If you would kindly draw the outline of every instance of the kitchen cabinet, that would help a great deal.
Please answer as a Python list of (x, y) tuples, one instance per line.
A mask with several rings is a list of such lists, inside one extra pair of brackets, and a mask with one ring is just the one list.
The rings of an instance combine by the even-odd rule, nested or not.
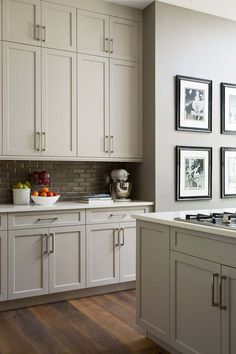
[(78, 54), (78, 59), (78, 157), (109, 157), (109, 77), (109, 61), (107, 58), (82, 54)]
[(137, 63), (118, 60), (112, 60), (110, 62), (110, 152), (112, 157), (121, 158), (141, 158), (141, 122), (139, 82), (139, 67)]
[(76, 51), (76, 9), (66, 6), (48, 2), (42, 1), (42, 46), (52, 48), (59, 49), (63, 50)]
[(126, 223), (114, 223), (87, 225), (86, 229), (87, 245), (87, 286), (89, 287), (130, 281), (134, 281), (136, 278), (136, 259), (135, 255), (136, 251), (136, 227), (135, 222), (128, 222)]
[(83, 10), (78, 10), (77, 36), (78, 42), (78, 50), (80, 53), (96, 55), (131, 61), (139, 61), (139, 26), (138, 22), (128, 20), (110, 16), (111, 17), (105, 15)]
[(76, 156), (76, 54), (69, 52), (43, 48), (42, 53), (42, 130), (42, 145), (41, 147), (43, 156)]
[(37, 46), (41, 46), (40, 35), (41, 11), (41, 0), (2, 0), (2, 6), (3, 34), (3, 40), (10, 41)]
[(199, 353), (204, 354), (221, 354), (221, 313), (219, 310), (219, 297), (218, 284), (220, 272), (220, 265), (215, 263), (171, 251), (170, 288), (170, 295), (171, 331), (171, 345), (182, 353), (187, 354)]
[(8, 264), (8, 299), (15, 299), (69, 290), (79, 289), (85, 286), (84, 256), (85, 252), (85, 235), (84, 226), (65, 227), (19, 230), (9, 231)]
[(28, 156), (40, 156), (40, 142), (41, 120), (41, 49), (35, 46), (24, 45), (8, 42), (3, 42), (3, 132), (3, 155)]
[(0, 301), (4, 301), (7, 300), (7, 231), (0, 231)]

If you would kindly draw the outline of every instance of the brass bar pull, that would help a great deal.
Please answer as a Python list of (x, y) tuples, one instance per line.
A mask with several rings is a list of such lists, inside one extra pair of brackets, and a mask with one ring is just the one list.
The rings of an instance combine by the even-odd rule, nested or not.
[(57, 218), (59, 217), (54, 217), (50, 218), (38, 218), (36, 221), (36, 223), (41, 222), (46, 222), (51, 221), (49, 222), (54, 222), (59, 219)]
[(40, 41), (40, 25), (36, 25), (35, 28), (35, 40)]
[(42, 41), (45, 42), (46, 42), (46, 26), (42, 26)]
[(212, 276), (212, 307), (219, 307), (219, 301), (215, 301), (215, 280), (218, 279), (219, 279), (219, 275), (218, 273), (214, 273)]
[(35, 135), (35, 149), (36, 151), (40, 151), (40, 132), (36, 132)]
[[(44, 255), (48, 254), (48, 236), (47, 234), (43, 234), (41, 238), (42, 246), (42, 254)], [(46, 249), (44, 249), (44, 238), (46, 241)]]
[(113, 53), (113, 48), (114, 40), (112, 39), (110, 39), (110, 53)]
[[(225, 276), (221, 276), (220, 281), (220, 310), (227, 310), (226, 302), (226, 298), (225, 300), (225, 304), (222, 302), (224, 302), (223, 299), (223, 290), (225, 295), (226, 295), (226, 285), (227, 277)], [(224, 283), (224, 288), (223, 286)]]
[(119, 243), (121, 247), (125, 245), (124, 232), (124, 228), (120, 228), (119, 232), (119, 236), (121, 232), (122, 234), (122, 242), (120, 242), (120, 236), (119, 239)]
[[(119, 231), (118, 233), (119, 229), (118, 228), (114, 228), (113, 231), (113, 239), (114, 247), (118, 247), (119, 245)], [(117, 239), (116, 235), (117, 236), (118, 234), (118, 241)]]
[(109, 143), (109, 137), (107, 134), (105, 137), (105, 146), (104, 150), (105, 148), (105, 153), (109, 153), (109, 145), (108, 147)]
[(42, 132), (42, 141), (43, 139), (42, 146), (43, 146), (42, 151), (46, 151), (46, 132)]
[(105, 38), (104, 43), (105, 52), (107, 52), (108, 54), (109, 50), (108, 46), (109, 44), (109, 38)]
[(110, 152), (113, 153), (114, 153), (114, 136), (110, 136)]
[(55, 234), (54, 233), (50, 233), (49, 237), (52, 237), (52, 247), (50, 251), (49, 250), (49, 254), (50, 254), (54, 253), (55, 245)]

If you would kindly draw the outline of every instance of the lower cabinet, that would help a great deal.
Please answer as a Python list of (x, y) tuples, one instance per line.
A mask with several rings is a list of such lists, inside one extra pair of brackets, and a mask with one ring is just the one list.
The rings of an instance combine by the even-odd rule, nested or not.
[(7, 231), (0, 231), (0, 301), (8, 300), (7, 299)]
[(26, 230), (9, 231), (8, 238), (8, 299), (14, 299), (28, 297), (50, 293), (81, 288), (85, 286), (85, 271), (84, 266), (85, 244), (85, 230), (83, 225), (76, 227), (66, 227), (34, 229)]
[(135, 222), (128, 222), (126, 223), (113, 223), (88, 225), (86, 229), (86, 234), (87, 244), (86, 248), (87, 264), (87, 287), (111, 284), (128, 281), (135, 280), (136, 276), (135, 267), (136, 237), (136, 226)]

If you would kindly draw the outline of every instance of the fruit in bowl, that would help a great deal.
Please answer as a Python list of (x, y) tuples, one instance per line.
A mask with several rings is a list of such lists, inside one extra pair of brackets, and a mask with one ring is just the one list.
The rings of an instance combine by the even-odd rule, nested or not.
[(49, 206), (52, 205), (57, 202), (57, 201), (60, 197), (60, 195), (58, 193), (50, 191), (49, 190), (47, 187), (43, 187), (40, 191), (36, 191), (32, 192), (31, 197), (32, 200), (37, 204), (45, 206)]

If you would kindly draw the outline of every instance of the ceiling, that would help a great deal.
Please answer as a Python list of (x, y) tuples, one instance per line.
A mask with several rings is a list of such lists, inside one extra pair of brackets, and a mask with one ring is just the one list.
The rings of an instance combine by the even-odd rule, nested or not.
[[(182, 7), (187, 8), (206, 13), (234, 20), (236, 20), (236, 0), (179, 0), (159, 0), (159, 1)], [(127, 6), (143, 9), (154, 1), (152, 0), (106, 0), (106, 1), (122, 5)]]

